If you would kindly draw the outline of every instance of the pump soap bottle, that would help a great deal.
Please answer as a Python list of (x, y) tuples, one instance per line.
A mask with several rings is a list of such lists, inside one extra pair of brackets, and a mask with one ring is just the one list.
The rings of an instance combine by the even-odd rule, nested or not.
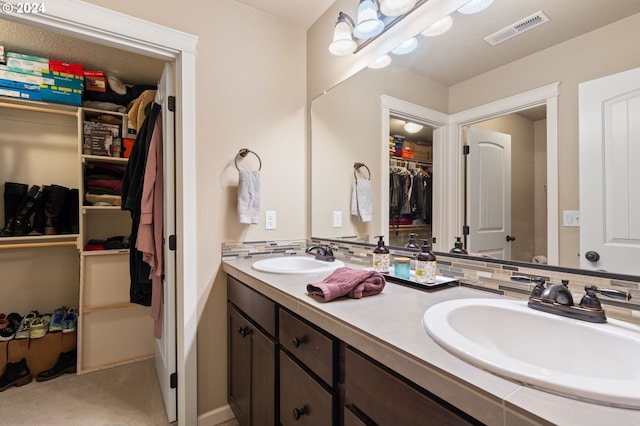
[(416, 282), (421, 283), (432, 284), (436, 282), (436, 271), (437, 267), (436, 258), (432, 252), (427, 240), (423, 240), (423, 244), (421, 248), (421, 252), (418, 254), (416, 264)]
[(461, 240), (461, 237), (456, 237), (456, 240), (454, 244), (454, 248), (452, 248), (449, 252), (449, 253), (460, 254), (468, 254), (467, 250), (464, 249), (463, 244)]
[(377, 236), (379, 239), (377, 246), (373, 251), (373, 267), (375, 271), (382, 273), (389, 273), (390, 259), (389, 250), (385, 246), (384, 239), (383, 241), (384, 236), (380, 235), (382, 236)]

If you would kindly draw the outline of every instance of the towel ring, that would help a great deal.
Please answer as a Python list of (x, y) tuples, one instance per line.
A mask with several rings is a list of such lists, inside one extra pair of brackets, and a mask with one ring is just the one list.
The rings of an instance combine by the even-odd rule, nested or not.
[(234, 160), (235, 166), (238, 171), (240, 171), (240, 170), (237, 163), (238, 156), (245, 158), (249, 153), (250, 153), (254, 154), (257, 158), (259, 162), (259, 166), (258, 170), (260, 171), (262, 165), (260, 157), (254, 152), (248, 149), (244, 148), (240, 149)]
[(369, 168), (363, 163), (354, 163), (354, 178), (357, 179), (356, 172), (356, 171), (362, 167), (364, 167), (367, 171), (369, 176), (368, 178), (370, 181), (371, 177), (371, 173)]

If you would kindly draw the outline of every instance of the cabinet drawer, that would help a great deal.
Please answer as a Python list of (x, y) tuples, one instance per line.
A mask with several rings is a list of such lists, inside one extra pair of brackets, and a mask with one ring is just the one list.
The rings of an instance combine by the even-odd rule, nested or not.
[(360, 355), (350, 348), (345, 349), (345, 405), (354, 406), (367, 417), (377, 424), (383, 425), (388, 424), (410, 426), (420, 424), (449, 425), (464, 425), (477, 424), (469, 417), (443, 402), (436, 401), (435, 396), (431, 397), (400, 379), (393, 374)]
[(276, 304), (272, 301), (259, 293), (243, 284), (239, 281), (232, 277), (228, 276), (227, 284), (228, 300), (253, 320), (268, 333), (272, 336), (275, 336), (276, 328)]
[(281, 426), (294, 425), (311, 425), (326, 426), (336, 424), (335, 408), (336, 400), (333, 394), (308, 374), (281, 350), (280, 352), (280, 422)]
[(335, 382), (335, 371), (336, 347), (335, 339), (318, 330), (312, 326), (282, 308), (279, 311), (279, 341), (282, 346), (303, 363), (329, 385), (333, 386)]

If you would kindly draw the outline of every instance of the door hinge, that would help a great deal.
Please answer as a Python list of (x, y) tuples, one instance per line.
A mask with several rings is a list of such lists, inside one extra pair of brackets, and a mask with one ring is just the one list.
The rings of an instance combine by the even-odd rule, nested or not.
[(169, 96), (168, 99), (168, 110), (172, 112), (175, 112), (175, 106), (176, 100), (175, 96)]
[(172, 389), (176, 389), (177, 387), (177, 373), (172, 373), (170, 376), (170, 388)]
[(177, 244), (176, 241), (176, 235), (170, 235), (169, 238), (169, 248), (171, 251), (175, 251), (176, 249)]
[(469, 227), (470, 226), (464, 225), (463, 228), (463, 235), (469, 235), (470, 232)]
[(470, 152), (470, 146), (468, 145), (464, 145), (463, 148), (463, 155), (468, 155)]

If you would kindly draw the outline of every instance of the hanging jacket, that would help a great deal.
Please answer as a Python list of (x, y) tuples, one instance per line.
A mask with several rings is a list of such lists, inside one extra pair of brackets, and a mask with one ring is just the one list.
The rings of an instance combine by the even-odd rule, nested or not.
[(151, 269), (148, 263), (142, 261), (143, 254), (135, 248), (141, 216), (141, 205), (143, 184), (146, 164), (150, 144), (156, 120), (162, 107), (154, 103), (137, 136), (123, 177), (122, 186), (122, 210), (127, 210), (131, 212), (132, 224), (130, 239), (130, 302), (146, 306), (151, 306), (152, 288), (152, 281), (150, 277)]

